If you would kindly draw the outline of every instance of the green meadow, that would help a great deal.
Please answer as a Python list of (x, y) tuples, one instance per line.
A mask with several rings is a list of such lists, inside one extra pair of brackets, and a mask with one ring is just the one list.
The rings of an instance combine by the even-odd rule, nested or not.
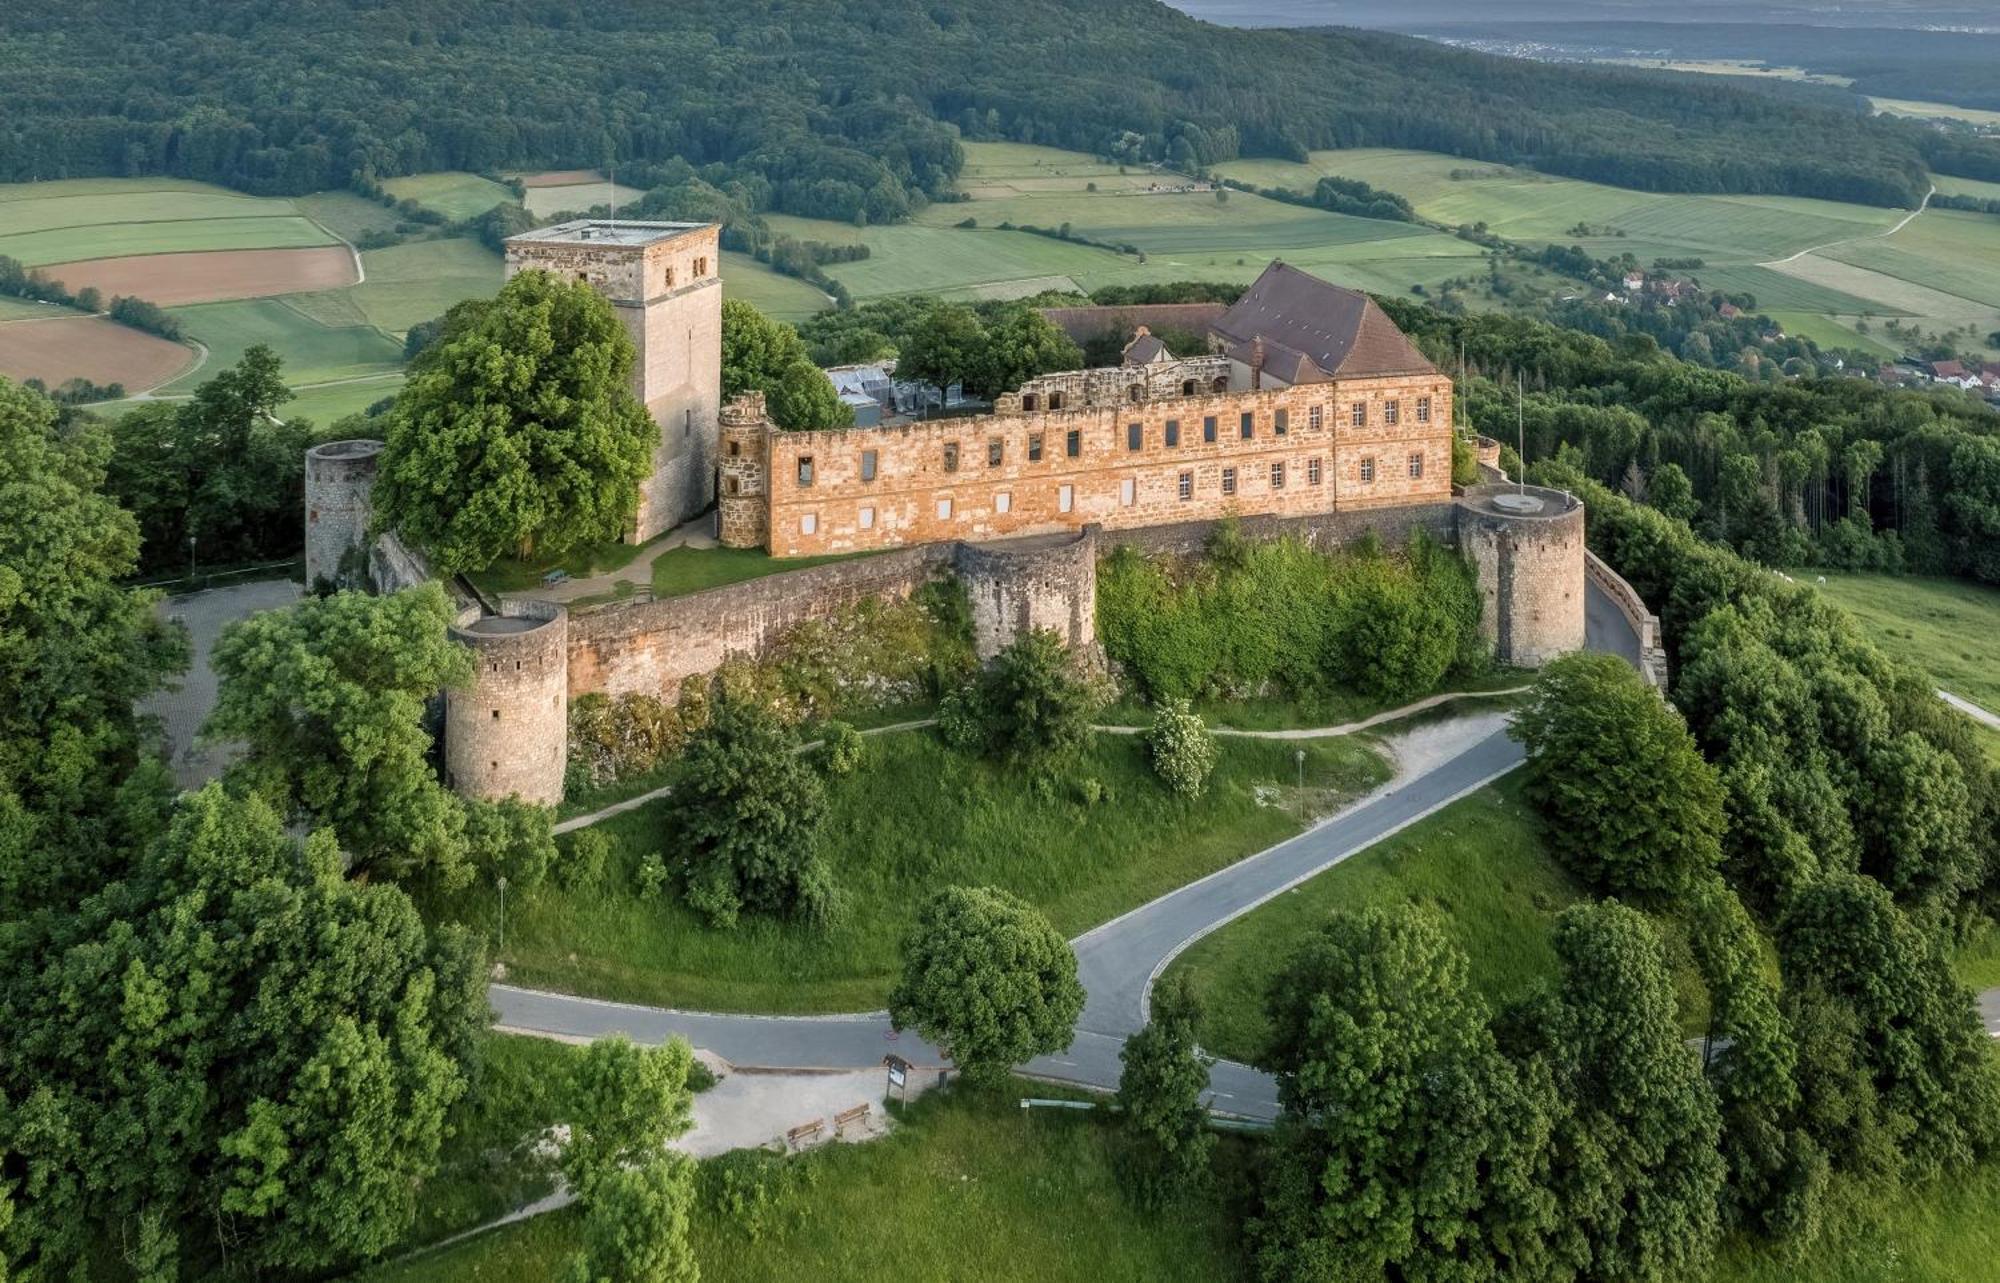
[(168, 309), (210, 350), (204, 364), (162, 389), (165, 394), (187, 393), (222, 369), (235, 363), (246, 349), (255, 344), (268, 345), (282, 358), (285, 378), (295, 385), (392, 372), (401, 365), (401, 345), (374, 327), (363, 325), (332, 327), (321, 323), (280, 296), (187, 306)]
[(479, 217), (496, 206), (515, 201), (512, 191), (501, 184), (475, 174), (445, 171), (386, 179), (381, 186), (398, 200), (406, 199), (443, 215), (452, 222)]

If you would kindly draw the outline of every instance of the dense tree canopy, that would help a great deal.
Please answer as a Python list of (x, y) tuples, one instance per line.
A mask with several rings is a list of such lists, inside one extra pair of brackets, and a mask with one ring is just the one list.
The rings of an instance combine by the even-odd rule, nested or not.
[(316, 1271), (380, 1253), (407, 1233), (416, 1211), (417, 1184), (435, 1168), (447, 1108), (464, 1088), (464, 1067), (484, 1018), (482, 963), (461, 933), (429, 933), (402, 890), (345, 879), (331, 832), (317, 831), (302, 846), (261, 798), (232, 796), (217, 783), (182, 799), (168, 828), (124, 874), (62, 915), (47, 915), (0, 935), (0, 1100), (0, 1184), (15, 1186), (18, 1205), (0, 1253), (27, 1277), (63, 1277), (107, 1242), (120, 1244), (138, 1279), (208, 1278), (223, 1257), (256, 1270)]
[(640, 1047), (622, 1035), (597, 1040), (585, 1048), (574, 1067), (567, 1140), (561, 1151), (560, 1165), (567, 1187), (587, 1204), (594, 1203), (617, 1172), (661, 1156), (668, 1142), (692, 1126), (691, 1097), (686, 1083), (693, 1056), (685, 1040), (676, 1038), (656, 1047)]
[(912, 1028), (941, 1047), (970, 1079), (998, 1080), (1018, 1063), (1068, 1047), (1085, 999), (1073, 950), (1042, 914), (1021, 900), (995, 888), (942, 888), (925, 903), (903, 947), (903, 972), (890, 998), (889, 1013), (897, 1028)]
[(1128, 1164), (1125, 1178), (1143, 1202), (1156, 1204), (1201, 1187), (1207, 1178), (1209, 1157), (1215, 1143), (1201, 1095), (1207, 1089), (1210, 1060), (1199, 1051), (1195, 1040), (1200, 1011), (1189, 976), (1178, 972), (1162, 980), (1151, 993), (1148, 1024), (1126, 1041), (1119, 1054), (1122, 1065), (1117, 1099), (1136, 1150)]
[(131, 707), (187, 661), (184, 634), (166, 629), (153, 614), (153, 596), (118, 585), (136, 567), (140, 537), (132, 517), (101, 492), (112, 438), (99, 427), (59, 430), (53, 404), (0, 378), (0, 693), (0, 920), (102, 884), (105, 864), (149, 832), (148, 807), (120, 793), (129, 788), (140, 794), (165, 786), (156, 769), (133, 781), (147, 743)]
[(449, 314), (445, 332), (415, 365), (388, 418), (387, 444), (375, 490), (377, 519), (423, 549), (441, 572), (481, 569), (501, 557), (532, 551), (555, 553), (621, 536), (636, 512), (639, 482), (647, 475), (660, 430), (630, 390), (634, 345), (609, 303), (588, 285), (533, 271), (514, 276), (490, 303), (462, 304)]
[(860, 222), (891, 222), (946, 189), (962, 158), (956, 136), (1054, 144), (1191, 169), (1243, 154), (1301, 158), (1312, 147), (1414, 146), (1654, 190), (1773, 192), (1912, 206), (1924, 191), (1925, 156), (1962, 168), (1992, 155), (1992, 145), (1968, 139), (1948, 156), (1922, 127), (1701, 79), (1504, 60), (1379, 33), (1240, 30), (1206, 25), (1153, 0), (1029, 1), (1005, 5), (878, 4), (861, 20), (829, 0), (789, 5), (611, 3), (552, 11), (533, 0), (488, 0), (418, 13), (358, 0), (254, 8), (208, 0), (162, 8), (126, 0), (84, 0), (12, 14), (0, 60), (13, 70), (0, 90), (0, 179), (162, 173), (290, 194), (407, 172), (620, 163), (622, 175), (678, 157), (750, 192), (757, 206)]

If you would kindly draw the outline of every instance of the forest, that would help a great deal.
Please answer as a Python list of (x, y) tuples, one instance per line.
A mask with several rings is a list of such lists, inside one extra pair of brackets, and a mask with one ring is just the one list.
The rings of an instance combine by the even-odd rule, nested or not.
[(0, 181), (154, 174), (209, 180), (258, 193), (299, 193), (414, 172), (688, 160), (713, 182), (740, 181), (753, 207), (864, 222), (896, 221), (915, 203), (945, 195), (961, 162), (958, 138), (1024, 140), (1105, 153), (1130, 134), (1122, 158), (1192, 169), (1244, 154), (1300, 158), (1311, 148), (1373, 146), (1420, 147), (1649, 190), (1794, 194), (1882, 205), (1915, 205), (1937, 164), (2000, 168), (2000, 144), (1976, 143), (1937, 160), (1923, 127), (1712, 85), (1609, 69), (1551, 68), (1379, 33), (1248, 31), (1208, 26), (1153, 0), (1019, 0), (1006, 4), (889, 0), (861, 11), (826, 0), (774, 3), (476, 0), (416, 7), (361, 0), (196, 1), (168, 7), (123, 0), (80, 0), (11, 13), (0, 47)]

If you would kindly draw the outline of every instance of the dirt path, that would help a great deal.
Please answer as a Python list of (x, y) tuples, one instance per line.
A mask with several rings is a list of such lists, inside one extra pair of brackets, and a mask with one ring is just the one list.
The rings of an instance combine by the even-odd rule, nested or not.
[(1933, 183), (1917, 209), (1909, 213), (1892, 227), (1882, 232), (1844, 238), (1804, 249), (1782, 259), (1763, 262), (1760, 266), (1776, 269), (1805, 257), (1845, 244), (1874, 239), (1885, 239), (1894, 236), (1927, 210), (1930, 201), (1938, 190)]

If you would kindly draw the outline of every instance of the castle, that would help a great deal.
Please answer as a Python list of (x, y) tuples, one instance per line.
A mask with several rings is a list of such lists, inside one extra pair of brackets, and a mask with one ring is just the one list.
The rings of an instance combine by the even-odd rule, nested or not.
[[(632, 387), (661, 430), (629, 537), (642, 542), (714, 507), (718, 542), (783, 558), (867, 551), (877, 554), (667, 599), (620, 602), (574, 615), (552, 602), (510, 600), (493, 609), (468, 594), (451, 634), (476, 652), (476, 679), (445, 701), (446, 773), (462, 793), (555, 802), (563, 795), (569, 701), (589, 692), (671, 695), (680, 683), (861, 598), (904, 597), (942, 573), (966, 586), (977, 652), (987, 658), (1030, 629), (1053, 628), (1073, 647), (1094, 645), (1096, 557), (1118, 542), (1156, 551), (1198, 552), (1215, 520), (1238, 517), (1251, 535), (1291, 533), (1328, 547), (1374, 532), (1394, 542), (1421, 530), (1458, 547), (1473, 567), (1483, 601), (1482, 627), (1501, 661), (1532, 667), (1584, 644), (1583, 508), (1572, 496), (1530, 487), (1452, 486), (1453, 386), (1368, 297), (1277, 262), (1208, 326), (1205, 351), (1178, 353), (1141, 328), (1114, 367), (1046, 374), (998, 397), (991, 413), (873, 426), (785, 432), (771, 423), (758, 393), (721, 403), (720, 231), (715, 225), (578, 220), (509, 239), (506, 271), (542, 270), (589, 283), (613, 303), (638, 348)], [(362, 557), (373, 585), (385, 592), (429, 577), (427, 568), (391, 534), (368, 543), (369, 499), (379, 442), (344, 441), (312, 449), (306, 467), (307, 578), (341, 581)], [(1481, 441), (1482, 473), (1496, 479), (1497, 445)]]

